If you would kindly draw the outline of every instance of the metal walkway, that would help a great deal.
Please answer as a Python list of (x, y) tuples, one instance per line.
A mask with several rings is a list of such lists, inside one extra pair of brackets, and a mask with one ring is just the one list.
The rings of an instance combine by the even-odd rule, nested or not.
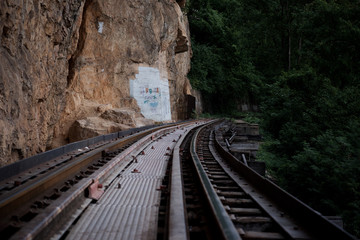
[(154, 141), (144, 148), (143, 152), (136, 156), (137, 162), (135, 161), (127, 168), (122, 170), (121, 176), (116, 178), (98, 202), (90, 205), (70, 232), (66, 239), (156, 239), (158, 222), (157, 221), (161, 192), (157, 190), (161, 187), (161, 182), (164, 176), (169, 158), (173, 148), (178, 140), (187, 130), (187, 128), (173, 130), (175, 131)]

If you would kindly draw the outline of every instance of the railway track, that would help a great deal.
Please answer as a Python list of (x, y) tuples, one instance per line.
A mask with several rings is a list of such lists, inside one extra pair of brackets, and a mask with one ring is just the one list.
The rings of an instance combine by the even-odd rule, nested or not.
[[(220, 121), (216, 120), (204, 125), (190, 122), (155, 128), (125, 137), (106, 144), (102, 143), (69, 153), (37, 166), (0, 183), (0, 233), (3, 239), (49, 239), (61, 239), (91, 236), (98, 240), (103, 236), (124, 236), (128, 239), (223, 239), (356, 239), (304, 204), (246, 166), (223, 148), (221, 143), (222, 139), (217, 130), (221, 125)], [(89, 186), (94, 186), (105, 193), (99, 201), (94, 200)], [(142, 167), (145, 172), (137, 171), (137, 167)], [(97, 182), (104, 183), (102, 190)], [(112, 223), (107, 226), (97, 226), (105, 223)], [(139, 234), (135, 229), (143, 229)], [(119, 214), (112, 214), (115, 210)]]
[(183, 184), (184, 197), (185, 201), (184, 202), (185, 210), (187, 218), (188, 232), (188, 237), (191, 239), (218, 239), (218, 233), (212, 229), (214, 229), (214, 222), (211, 215), (209, 215), (206, 207), (207, 203), (202, 195), (200, 183), (196, 181), (196, 174), (194, 166), (191, 159), (190, 148), (191, 140), (196, 130), (194, 128), (189, 134), (184, 141), (181, 146), (181, 152), (180, 157), (181, 165), (181, 169)]
[[(178, 126), (177, 123), (169, 126), (158, 127), (125, 137), (106, 144), (99, 144), (90, 148), (89, 147), (70, 153), (29, 169), (11, 178), (6, 179), (1, 183), (0, 192), (0, 211), (1, 215), (0, 224), (0, 234), (5, 239), (39, 238), (52, 234), (56, 229), (55, 225), (61, 225), (58, 221), (68, 221), (66, 216), (70, 217), (76, 209), (81, 208), (81, 205), (85, 202), (89, 203), (87, 189), (95, 180), (99, 180), (103, 181), (113, 173), (115, 166), (129, 164), (135, 160), (129, 154), (140, 148), (159, 136)], [(53, 219), (57, 219), (55, 224)], [(52, 232), (49, 233), (50, 228)]]
[(216, 216), (224, 216), (222, 217), (217, 217), (217, 221), (223, 226), (221, 228), (226, 238), (235, 239), (239, 239), (239, 235), (245, 239), (284, 239), (289, 237), (262, 208), (239, 184), (234, 177), (228, 174), (223, 166), (218, 162), (222, 160), (214, 151), (211, 144), (214, 141), (211, 129), (209, 128), (203, 130), (198, 134), (196, 148), (196, 156), (194, 155), (198, 171), (206, 174), (207, 180), (204, 175), (203, 180), (204, 184), (212, 184), (206, 186), (208, 194), (212, 200), (211, 207), (217, 212)]
[[(192, 137), (189, 150), (185, 146), (182, 152), (182, 164), (184, 191), (184, 205), (185, 219), (187, 232), (183, 233), (182, 237), (172, 239), (196, 239), (200, 236), (205, 239), (316, 239), (355, 239), (355, 238), (295, 198), (247, 167), (222, 148), (215, 134), (216, 124), (212, 123), (198, 129)], [(170, 237), (172, 232), (177, 232), (177, 229), (170, 229)], [(189, 174), (188, 168), (194, 169)]]

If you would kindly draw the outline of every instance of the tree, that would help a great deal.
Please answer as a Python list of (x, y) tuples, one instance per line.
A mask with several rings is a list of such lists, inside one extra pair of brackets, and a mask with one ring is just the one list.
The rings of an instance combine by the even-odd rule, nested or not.
[(194, 0), (189, 2), (189, 19), (194, 53), (189, 77), (194, 87), (200, 90), (206, 99), (208, 110), (217, 113), (229, 113), (237, 109), (240, 102), (249, 101), (261, 105), (262, 127), (269, 140), (264, 146), (260, 155), (268, 163), (269, 169), (280, 185), (324, 214), (336, 214), (344, 216), (346, 230), (360, 237), (360, 143), (360, 40), (360, 2), (353, 0), (301, 0), (297, 1), (281, 0), (256, 1), (246, 0)]

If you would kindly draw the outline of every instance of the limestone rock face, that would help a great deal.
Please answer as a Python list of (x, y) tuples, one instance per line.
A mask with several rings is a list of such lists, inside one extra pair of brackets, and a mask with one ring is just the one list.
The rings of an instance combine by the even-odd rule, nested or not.
[(146, 119), (139, 114), (132, 110), (126, 109), (115, 109), (114, 108), (105, 110), (99, 117), (88, 117), (84, 119), (78, 120), (75, 121), (70, 128), (68, 134), (70, 142), (78, 141), (97, 136), (119, 131), (126, 130), (130, 128), (137, 127), (154, 124), (154, 120)]
[(60, 1), (47, 0), (37, 1), (19, 1), (5, 0), (0, 2), (0, 166), (44, 151), (51, 146), (54, 126), (58, 121), (66, 104), (66, 96), (68, 69), (68, 61), (75, 51), (77, 46), (79, 29), (81, 23), (84, 4), (82, 0)]
[[(1, 166), (35, 154), (67, 143), (72, 140), (123, 129), (122, 123), (128, 126), (137, 126), (154, 123), (143, 118), (142, 109), (136, 99), (131, 96), (129, 82), (139, 74), (139, 67), (158, 69), (161, 80), (168, 82), (169, 89), (171, 116), (172, 121), (184, 118), (186, 110), (185, 101), (185, 94), (190, 94), (191, 87), (186, 76), (190, 68), (191, 50), (188, 23), (181, 10), (186, 1), (164, 0), (77, 0), (61, 1), (45, 0), (27, 1), (5, 0), (0, 2), (0, 151)], [(93, 125), (95, 130), (78, 137), (74, 136), (77, 127), (83, 129), (84, 125)], [(119, 117), (124, 110), (133, 112), (130, 117)], [(105, 121), (102, 126), (98, 121)]]
[(136, 126), (135, 115), (135, 111), (130, 110), (116, 109), (109, 109), (111, 110), (106, 110), (101, 116), (101, 118), (117, 123), (124, 124), (129, 126), (134, 127)]
[(89, 117), (87, 118), (75, 121), (73, 125), (70, 127), (69, 132), (69, 138), (71, 142), (79, 141), (85, 139), (114, 132), (125, 130), (130, 128), (130, 126), (113, 122), (99, 117)]
[[(69, 74), (67, 80), (68, 85), (65, 108), (54, 130), (54, 138), (51, 146), (56, 147), (63, 144), (68, 135), (67, 131), (75, 120), (102, 115), (96, 109), (98, 105), (110, 104), (114, 109), (130, 109), (141, 115), (135, 117), (141, 117), (143, 111), (141, 103), (131, 96), (130, 81), (135, 79), (140, 73), (140, 69), (149, 68), (158, 70), (161, 79), (168, 82), (168, 91), (170, 96), (169, 103), (171, 111), (170, 120), (177, 120), (185, 117), (185, 94), (190, 92), (191, 87), (186, 76), (190, 68), (190, 60), (191, 54), (190, 37), (187, 19), (183, 14), (178, 2), (169, 0), (126, 1), (110, 0), (106, 1), (95, 0), (87, 1), (84, 7), (83, 20), (81, 24), (77, 49), (69, 61)], [(127, 123), (131, 126), (147, 124), (146, 120), (138, 118), (135, 122), (131, 121)], [(159, 121), (157, 117), (152, 119)]]

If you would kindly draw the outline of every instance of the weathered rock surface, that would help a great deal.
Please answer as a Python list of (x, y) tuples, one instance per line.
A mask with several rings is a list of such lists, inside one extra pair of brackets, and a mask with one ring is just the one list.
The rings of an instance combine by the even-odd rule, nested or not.
[[(107, 109), (98, 117), (88, 117), (84, 119), (78, 120), (75, 121), (70, 128), (68, 134), (70, 142), (74, 142), (101, 135), (119, 131), (126, 130), (130, 128), (137, 127), (154, 124), (154, 121), (150, 119), (146, 119), (141, 116), (141, 114), (134, 112), (136, 111), (125, 109)], [(109, 107), (109, 105), (103, 105), (98, 108)]]
[[(5, 0), (0, 2), (0, 124), (0, 152), (1, 166), (69, 142), (69, 139), (77, 139), (74, 135), (77, 127), (81, 129), (85, 126), (93, 126), (96, 130), (81, 134), (81, 138), (126, 128), (120, 124), (125, 123), (130, 126), (154, 123), (141, 117), (141, 110), (136, 100), (130, 96), (129, 82), (139, 71), (139, 67), (149, 67), (158, 69), (162, 79), (167, 79), (169, 84), (171, 115), (172, 120), (182, 119), (185, 115), (185, 94), (190, 94), (191, 87), (186, 76), (190, 67), (191, 50), (187, 18), (183, 15), (179, 4), (184, 6), (185, 1), (165, 0), (71, 0), (67, 1), (39, 0), (27, 1)], [(128, 120), (115, 117), (110, 113), (123, 111), (118, 109), (132, 110), (135, 114)], [(96, 121), (104, 121), (103, 125)]]
[(68, 70), (68, 61), (75, 51), (77, 46), (79, 29), (82, 17), (84, 2), (80, 0), (62, 1), (45, 0), (39, 1), (19, 1), (5, 0), (0, 2), (0, 160), (0, 165), (4, 165), (35, 154), (44, 151), (51, 146), (54, 126), (58, 122), (60, 115), (66, 104), (66, 94)]
[[(80, 29), (78, 48), (69, 61), (69, 68), (67, 100), (66, 106), (60, 120), (55, 128), (53, 147), (64, 144), (63, 140), (67, 138), (67, 130), (73, 124), (74, 120), (80, 119), (90, 116), (99, 116), (98, 112), (92, 110), (96, 104), (111, 104), (114, 109), (131, 109), (138, 113), (142, 112), (138, 103), (130, 94), (129, 80), (134, 79), (139, 72), (139, 67), (151, 67), (159, 70), (161, 78), (168, 80), (169, 84), (171, 115), (172, 120), (182, 119), (185, 115), (185, 93), (189, 93), (191, 87), (186, 76), (190, 68), (190, 52), (188, 23), (176, 1), (94, 1), (85, 4), (83, 20)], [(137, 119), (136, 123), (144, 122), (144, 120)]]
[(135, 115), (135, 111), (130, 110), (116, 109), (108, 109), (110, 110), (106, 110), (101, 116), (101, 118), (117, 123), (124, 124), (129, 126), (134, 127), (136, 126)]
[(130, 128), (130, 126), (118, 123), (113, 122), (99, 117), (90, 117), (80, 120), (76, 120), (69, 130), (69, 138), (71, 142), (79, 141), (85, 139), (114, 132), (125, 130)]

